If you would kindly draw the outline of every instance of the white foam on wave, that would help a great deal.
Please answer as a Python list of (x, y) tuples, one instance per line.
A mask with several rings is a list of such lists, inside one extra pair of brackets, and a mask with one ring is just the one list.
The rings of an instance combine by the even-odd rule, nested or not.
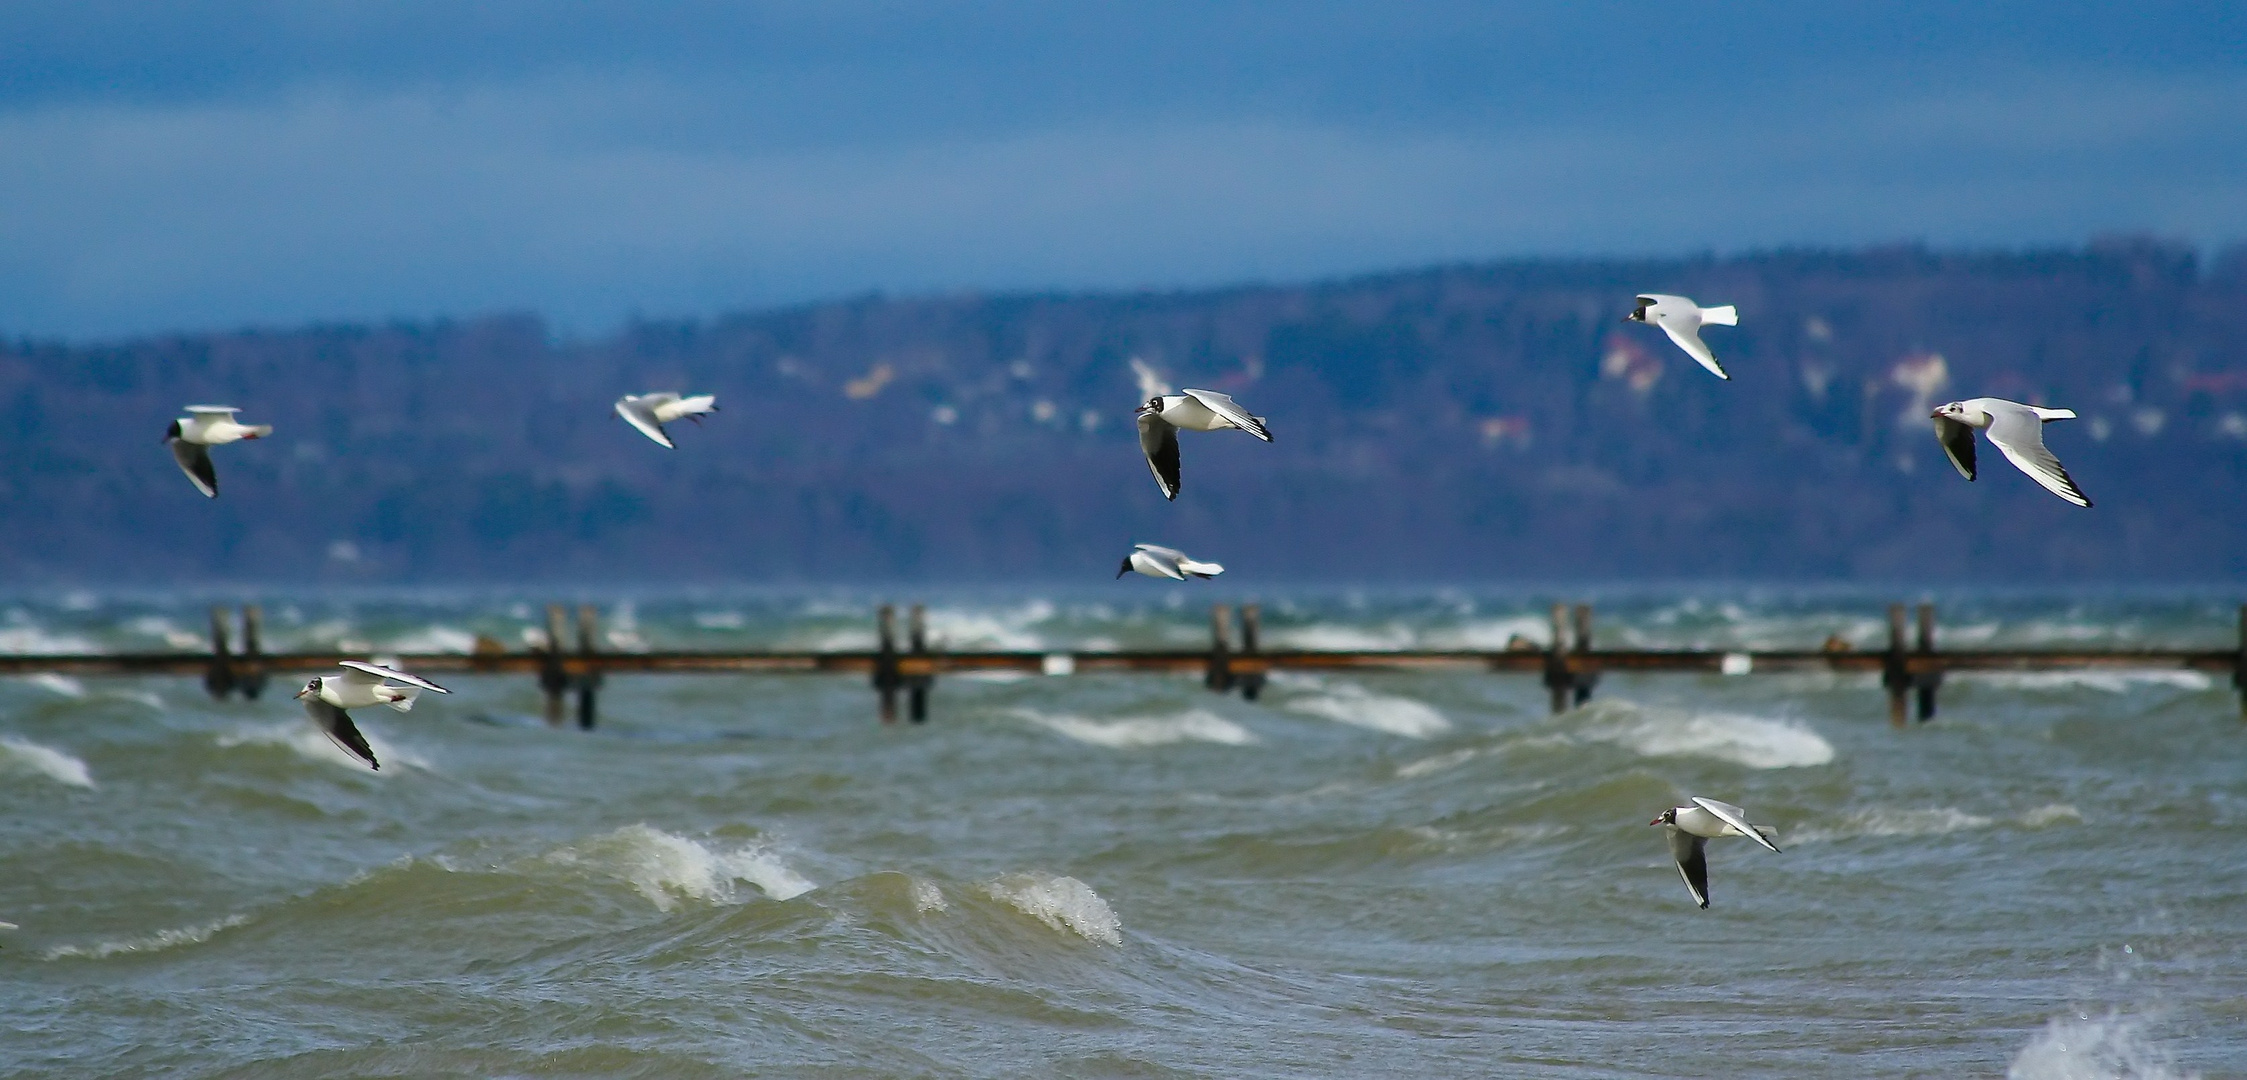
[(1590, 720), (1578, 733), (1585, 738), (1619, 745), (1649, 757), (1708, 757), (1759, 769), (1818, 766), (1832, 762), (1836, 751), (1828, 741), (1799, 723), (1737, 713), (1693, 711), (1638, 706), (1613, 700), (1580, 709)]
[(935, 641), (952, 648), (982, 648), (1023, 651), (1046, 648), (1045, 638), (1029, 629), (1057, 615), (1057, 607), (1050, 600), (1034, 599), (1012, 607), (996, 610), (965, 610), (942, 608), (929, 610), (926, 615), (929, 634)]
[(96, 786), (85, 763), (75, 756), (38, 744), (13, 738), (0, 738), (0, 771), (42, 775), (59, 783), (91, 790)]
[(739, 630), (747, 627), (747, 617), (743, 612), (731, 610), (696, 612), (692, 617), (693, 623), (699, 628), (709, 630)]
[(1450, 731), (1452, 724), (1441, 712), (1417, 700), (1373, 692), (1355, 683), (1343, 682), (1329, 683), (1315, 677), (1299, 676), (1278, 681), (1280, 686), (1305, 688), (1311, 692), (1290, 697), (1279, 706), (1289, 712), (1320, 717), (1341, 723), (1397, 736), (1424, 739)]
[(25, 677), (25, 682), (64, 697), (83, 698), (87, 693), (82, 681), (69, 676), (50, 672), (36, 674)]
[(1860, 837), (1928, 837), (1993, 827), (2006, 822), (2026, 828), (2045, 828), (2084, 820), (2075, 807), (2067, 804), (2050, 804), (2029, 810), (2010, 819), (1995, 818), (1950, 807), (1911, 808), (1878, 807), (1852, 812), (1831, 825), (1806, 827), (1789, 836), (1792, 843), (1813, 843)]
[(1393, 623), (1375, 627), (1325, 623), (1276, 630), (1266, 635), (1271, 643), (1286, 648), (1327, 651), (1394, 651), (1410, 649), (1416, 645), (1415, 636), (1410, 629)]
[(2170, 1055), (2147, 1039), (2138, 1020), (2111, 1012), (2097, 1019), (2082, 1013), (2052, 1018), (2016, 1055), (2007, 1070), (2008, 1080), (2187, 1080), (2200, 1074), (2178, 1069)]
[(67, 634), (51, 634), (36, 624), (0, 626), (0, 653), (30, 655), (88, 654), (101, 652), (100, 648), (91, 640), (80, 636)]
[(70, 958), (103, 959), (118, 955), (155, 952), (205, 942), (221, 931), (243, 925), (248, 921), (246, 916), (234, 915), (212, 922), (195, 926), (162, 930), (139, 937), (99, 942), (87, 945), (63, 945), (50, 948), (43, 956), (49, 961)]
[(1435, 755), (1403, 764), (1395, 768), (1395, 776), (1401, 779), (1410, 779), (1445, 771), (1463, 764), (1480, 755), (1483, 751), (1476, 748), (1468, 748)]
[(440, 624), (433, 624), (423, 629), (401, 635), (391, 640), (386, 648), (401, 653), (437, 653), (468, 654), (473, 652), (476, 641), (475, 635), (459, 628)]
[(924, 914), (942, 912), (948, 909), (948, 905), (940, 889), (935, 883), (914, 877), (911, 881), (911, 898), (917, 913)]
[(310, 761), (342, 766), (356, 772), (385, 776), (402, 767), (433, 771), (433, 765), (427, 758), (389, 742), (364, 723), (355, 724), (383, 766), (383, 770), (370, 770), (365, 763), (335, 743), (308, 721), (283, 721), (274, 723), (241, 725), (218, 737), (218, 746), (229, 749), (245, 746), (284, 746)]
[(1067, 714), (1048, 714), (1029, 709), (1015, 709), (1013, 713), (1032, 723), (1079, 742), (1117, 749), (1139, 748), (1193, 741), (1239, 746), (1255, 744), (1259, 741), (1254, 734), (1239, 724), (1202, 709), (1194, 709), (1175, 715), (1098, 720)]
[(815, 883), (792, 870), (778, 855), (762, 845), (750, 845), (721, 852), (690, 839), (643, 824), (629, 825), (577, 845), (560, 849), (545, 857), (552, 863), (585, 867), (630, 884), (661, 911), (670, 912), (684, 899), (723, 904), (740, 902), (736, 882), (745, 882), (774, 900), (785, 900), (817, 888)]
[(1073, 932), (1093, 942), (1116, 946), (1121, 944), (1121, 920), (1112, 909), (1090, 886), (1072, 877), (1043, 874), (1020, 873), (1002, 876), (984, 886), (987, 894), (1044, 923), (1052, 929)]
[(2112, 693), (2124, 693), (2141, 686), (2167, 686), (2191, 692), (2206, 692), (2216, 684), (2207, 673), (2187, 670), (2125, 670), (2103, 671), (2080, 671), (2026, 672), (1958, 672), (1952, 677), (2005, 689), (2026, 690), (2063, 690), (2086, 689)]
[(1424, 637), (1422, 642), (1426, 647), (1440, 649), (1505, 650), (1517, 637), (1544, 646), (1550, 634), (1549, 620), (1531, 615), (1521, 615), (1512, 617), (1476, 620), (1464, 623), (1455, 628), (1430, 630)]

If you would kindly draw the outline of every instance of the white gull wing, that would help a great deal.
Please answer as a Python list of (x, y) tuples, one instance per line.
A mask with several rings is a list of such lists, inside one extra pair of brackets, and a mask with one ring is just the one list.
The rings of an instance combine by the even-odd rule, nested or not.
[(1141, 543), (1134, 545), (1136, 550), (1148, 552), (1175, 562), (1189, 561), (1188, 556), (1178, 550), (1159, 545)]
[(1675, 826), (1665, 826), (1671, 853), (1682, 876), (1698, 906), (1705, 909), (1709, 906), (1707, 887), (1707, 868), (1704, 839), (1687, 833)]
[(1692, 802), (1723, 821), (1737, 831), (1776, 853), (1781, 850), (1765, 835), (1763, 830), (1749, 822), (1743, 809), (1734, 805), (1715, 800), (1692, 796)]
[(338, 663), (346, 670), (345, 677), (348, 681), (365, 684), (375, 684), (387, 679), (439, 693), (451, 693), (444, 688), (412, 674), (383, 666), (352, 660), (343, 660)]
[(1180, 570), (1206, 579), (1214, 577), (1224, 572), (1224, 567), (1220, 564), (1198, 561), (1189, 558), (1181, 560), (1176, 564)]
[(1987, 431), (1988, 437), (2014, 465), (2041, 485), (2068, 502), (2085, 508), (2092, 505), (2058, 460), (2045, 446), (2042, 437), (2043, 419), (2032, 407), (1998, 399), (1977, 399), (1974, 403), (1992, 416), (1992, 422)]
[(208, 418), (225, 418), (230, 417), (241, 410), (237, 407), (213, 405), (190, 405), (185, 407), (186, 412), (196, 416)]
[(1263, 441), (1272, 442), (1272, 437), (1264, 423), (1264, 419), (1250, 414), (1229, 396), (1218, 392), (1200, 389), (1186, 388), (1182, 392), (1234, 426), (1248, 432)]
[(378, 772), (380, 767), (373, 750), (344, 709), (316, 698), (305, 700), (306, 713), (315, 725), (340, 748)]
[(1942, 416), (1934, 416), (1933, 421), (1936, 434), (1952, 464), (1965, 479), (1972, 481), (1976, 479), (1976, 452), (1973, 428), (1968, 424)]
[(660, 423), (668, 423), (679, 419), (717, 411), (714, 395), (700, 395), (689, 397), (670, 395), (674, 400), (654, 406), (654, 418)]
[(1697, 308), (1691, 315), (1674, 315), (1664, 311), (1657, 314), (1657, 322), (1671, 340), (1706, 369), (1721, 379), (1729, 380), (1729, 376), (1719, 363), (1711, 350), (1698, 335), (1699, 320)]
[(1147, 576), (1159, 577), (1182, 581), (1187, 580), (1187, 576), (1179, 568), (1175, 559), (1156, 553), (1145, 551), (1135, 551), (1129, 559), (1130, 564), (1135, 571)]
[(1139, 442), (1151, 471), (1166, 499), (1174, 501), (1180, 486), (1180, 457), (1176, 428), (1151, 410), (1141, 410), (1137, 419)]
[(176, 461), (182, 470), (201, 493), (213, 499), (217, 496), (217, 477), (206, 446), (188, 441), (182, 438), (175, 437), (167, 440)]
[(618, 400), (614, 407), (617, 414), (653, 441), (666, 448), (676, 448), (664, 432), (656, 415), (654, 406), (649, 404), (650, 399), (662, 395), (651, 395), (637, 398), (629, 395)]

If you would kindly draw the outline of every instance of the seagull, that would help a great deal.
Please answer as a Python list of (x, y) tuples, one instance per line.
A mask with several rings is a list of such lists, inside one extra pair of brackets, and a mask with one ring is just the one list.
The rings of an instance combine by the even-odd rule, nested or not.
[(1180, 461), (1176, 433), (1179, 428), (1203, 431), (1239, 428), (1266, 442), (1273, 441), (1262, 417), (1250, 414), (1226, 394), (1208, 390), (1186, 388), (1181, 394), (1152, 396), (1137, 412), (1139, 440), (1149, 466), (1166, 498), (1174, 500), (1180, 486)]
[(1771, 838), (1776, 832), (1769, 827), (1748, 823), (1746, 811), (1734, 805), (1706, 798), (1691, 797), (1691, 805), (1668, 809), (1648, 824), (1665, 826), (1671, 852), (1691, 893), (1701, 909), (1709, 907), (1705, 847), (1706, 839), (1729, 836), (1747, 836), (1775, 853), (1780, 851)]
[[(400, 712), (410, 711), (420, 690), (449, 693), (445, 688), (411, 674), (375, 664), (346, 660), (339, 662), (344, 671), (338, 675), (312, 678), (294, 697), (304, 702), (308, 716), (339, 746), (379, 771), (379, 764), (371, 748), (352, 721), (346, 710), (380, 704)], [(395, 680), (408, 685), (391, 686), (384, 680)]]
[(1625, 322), (1653, 322), (1660, 326), (1673, 342), (1720, 379), (1729, 379), (1713, 353), (1699, 337), (1699, 329), (1705, 325), (1737, 326), (1737, 308), (1731, 305), (1704, 309), (1687, 297), (1662, 294), (1637, 295), (1637, 308), (1625, 318)]
[(209, 446), (267, 436), (274, 430), (270, 425), (242, 425), (231, 418), (240, 410), (231, 406), (191, 405), (184, 410), (190, 415), (171, 422), (164, 437), (180, 467), (200, 492), (211, 498), (217, 497), (217, 478), (208, 451)]
[(1182, 581), (1188, 580), (1189, 576), (1208, 579), (1224, 572), (1222, 565), (1195, 561), (1176, 549), (1150, 544), (1136, 544), (1135, 551), (1123, 560), (1116, 577), (1120, 579), (1125, 573), (1135, 571), (1143, 575)]
[(2072, 504), (2087, 508), (2092, 505), (2054, 455), (2044, 445), (2041, 430), (2043, 422), (2077, 418), (2072, 410), (2043, 408), (1996, 398), (1982, 397), (1944, 404), (1931, 413), (1937, 438), (1961, 475), (1971, 482), (1977, 477), (1973, 429), (1981, 428), (2012, 464), (2051, 492)]
[(663, 429), (663, 425), (681, 418), (693, 419), (699, 426), (701, 414), (716, 412), (715, 396), (709, 394), (687, 397), (671, 391), (641, 395), (624, 395), (614, 405), (616, 413), (649, 438), (665, 448), (675, 448), (673, 443)]

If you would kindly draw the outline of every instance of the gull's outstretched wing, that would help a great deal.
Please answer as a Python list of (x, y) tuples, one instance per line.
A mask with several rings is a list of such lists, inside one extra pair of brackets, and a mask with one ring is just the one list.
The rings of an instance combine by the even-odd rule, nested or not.
[(1187, 561), (1188, 557), (1182, 552), (1174, 549), (1159, 545), (1141, 543), (1134, 546), (1136, 550), (1143, 551), (1177, 562)]
[(177, 438), (167, 440), (175, 459), (183, 471), (202, 494), (213, 498), (217, 497), (217, 478), (209, 454), (208, 447)]
[(379, 763), (370, 745), (357, 728), (345, 710), (316, 698), (308, 698), (305, 702), (306, 711), (311, 720), (337, 745), (379, 772)]
[(185, 411), (194, 415), (213, 418), (224, 418), (232, 416), (240, 411), (237, 407), (213, 405), (190, 405), (185, 407)]
[(1693, 796), (1691, 801), (1744, 835), (1776, 853), (1780, 851), (1757, 827), (1749, 823), (1745, 812), (1742, 808), (1720, 801)]
[(1970, 425), (1942, 416), (1937, 416), (1933, 418), (1935, 432), (1948, 457), (1960, 474), (1970, 482), (1976, 479), (1976, 449), (1973, 429)]
[(1986, 434), (2014, 465), (2044, 487), (2065, 500), (2078, 506), (2091, 507), (2091, 502), (2081, 491), (2058, 460), (2044, 445), (2042, 435), (2043, 420), (2030, 407), (2017, 405), (2010, 408), (1984, 407), (1994, 418)]
[(1729, 376), (1719, 363), (1713, 353), (1699, 337), (1697, 328), (1682, 329), (1669, 318), (1661, 318), (1658, 323), (1671, 340), (1706, 369), (1721, 379), (1729, 380)]
[(1174, 500), (1180, 487), (1180, 459), (1176, 428), (1155, 413), (1143, 411), (1138, 418), (1139, 441), (1148, 464), (1166, 499)]
[(653, 441), (666, 448), (676, 448), (665, 433), (648, 399), (661, 395), (650, 395), (637, 399), (628, 397), (617, 400), (615, 410), (618, 415)]
[(1705, 839), (1687, 833), (1674, 826), (1666, 826), (1670, 850), (1681, 874), (1698, 906), (1705, 909), (1709, 906)]
[(1207, 390), (1188, 388), (1181, 392), (1196, 401), (1234, 426), (1243, 430), (1266, 442), (1272, 442), (1272, 437), (1265, 425), (1263, 418), (1252, 415), (1226, 394)]
[(378, 683), (387, 679), (439, 693), (451, 693), (444, 688), (417, 676), (385, 666), (351, 660), (343, 660), (338, 662), (346, 671), (346, 678), (354, 682), (365, 683)]

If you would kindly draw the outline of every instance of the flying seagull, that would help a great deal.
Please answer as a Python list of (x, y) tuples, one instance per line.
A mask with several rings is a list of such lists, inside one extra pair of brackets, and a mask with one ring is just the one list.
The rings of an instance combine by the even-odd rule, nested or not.
[(1743, 808), (1711, 799), (1691, 797), (1691, 805), (1668, 809), (1648, 824), (1665, 826), (1671, 852), (1690, 891), (1700, 908), (1709, 907), (1705, 846), (1707, 839), (1730, 836), (1747, 836), (1775, 853), (1781, 851), (1772, 840), (1774, 832), (1770, 827), (1750, 824)]
[(1977, 477), (1974, 429), (1982, 429), (2011, 463), (2054, 494), (2080, 507), (2092, 506), (2058, 460), (2044, 445), (2041, 428), (2046, 421), (2077, 418), (2073, 410), (2040, 408), (2003, 399), (1983, 397), (1948, 403), (1937, 408), (1931, 414), (1938, 439), (1959, 473), (1971, 482)]
[[(294, 697), (305, 702), (307, 714), (333, 742), (378, 771), (380, 766), (371, 748), (352, 721), (346, 710), (380, 704), (400, 712), (410, 711), (420, 690), (449, 693), (446, 689), (411, 674), (374, 664), (344, 659), (340, 675), (313, 677)], [(401, 682), (404, 686), (390, 685), (386, 680)]]
[(1116, 577), (1120, 579), (1126, 572), (1136, 572), (1146, 576), (1185, 581), (1192, 577), (1209, 579), (1224, 572), (1222, 565), (1195, 561), (1176, 549), (1150, 544), (1137, 544), (1134, 551), (1123, 560)]
[(1139, 440), (1151, 470), (1166, 498), (1174, 500), (1180, 486), (1180, 460), (1176, 433), (1179, 428), (1202, 431), (1239, 428), (1266, 442), (1273, 441), (1262, 417), (1250, 414), (1226, 394), (1187, 387), (1181, 394), (1153, 396), (1137, 412)]
[(182, 470), (201, 493), (214, 499), (217, 495), (218, 481), (208, 451), (209, 446), (267, 436), (274, 430), (268, 425), (244, 425), (234, 421), (232, 416), (240, 410), (231, 406), (192, 405), (186, 407), (187, 416), (170, 422), (164, 439)]
[(672, 391), (640, 395), (626, 395), (618, 400), (614, 407), (617, 414), (659, 445), (670, 448), (675, 446), (663, 429), (663, 425), (681, 418), (693, 419), (699, 426), (702, 414), (718, 412), (714, 395), (701, 395), (686, 397)]
[(1651, 322), (1660, 326), (1675, 344), (1720, 379), (1730, 379), (1711, 351), (1698, 335), (1703, 325), (1738, 325), (1737, 308), (1731, 305), (1704, 309), (1687, 297), (1662, 294), (1637, 295), (1637, 308), (1625, 318), (1626, 322)]

